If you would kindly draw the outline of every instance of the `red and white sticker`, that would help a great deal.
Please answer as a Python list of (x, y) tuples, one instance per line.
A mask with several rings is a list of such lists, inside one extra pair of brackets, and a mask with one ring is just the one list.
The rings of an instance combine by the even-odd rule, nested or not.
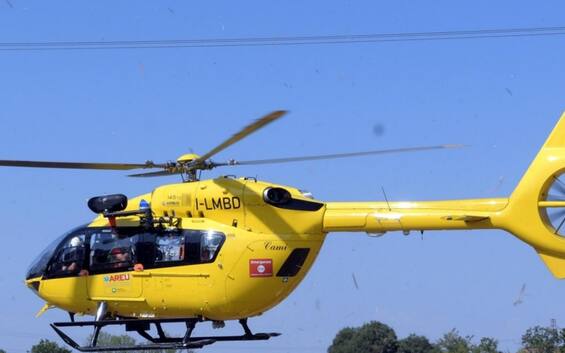
[(273, 276), (273, 266), (272, 259), (249, 259), (249, 267), (250, 277), (269, 277)]

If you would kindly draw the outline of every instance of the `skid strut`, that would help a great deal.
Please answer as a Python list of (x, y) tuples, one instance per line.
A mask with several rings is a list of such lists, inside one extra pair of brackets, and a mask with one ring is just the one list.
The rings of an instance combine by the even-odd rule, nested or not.
[[(237, 336), (209, 336), (193, 337), (192, 334), (195, 328), (196, 324), (203, 320), (191, 318), (180, 318), (178, 319), (125, 319), (109, 320), (62, 322), (51, 323), (51, 326), (64, 342), (73, 348), (82, 352), (115, 351), (148, 350), (177, 349), (190, 349), (201, 348), (216, 342), (227, 341), (245, 341), (266, 340), (280, 335), (280, 333), (252, 333), (247, 324), (247, 319), (240, 319), (239, 322), (245, 334)], [(133, 331), (151, 343), (141, 345), (123, 346), (98, 346), (97, 338), (101, 329), (106, 326), (125, 326), (126, 331)], [(93, 338), (89, 346), (79, 346), (72, 338), (62, 331), (62, 328), (69, 327), (86, 327), (94, 327)], [(167, 337), (161, 325), (165, 323), (184, 323), (186, 326), (186, 331), (183, 337)], [(153, 324), (155, 326), (158, 336), (153, 336), (148, 332)]]

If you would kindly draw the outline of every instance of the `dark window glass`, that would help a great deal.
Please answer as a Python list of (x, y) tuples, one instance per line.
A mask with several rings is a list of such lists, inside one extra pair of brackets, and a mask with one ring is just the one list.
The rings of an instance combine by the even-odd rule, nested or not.
[(169, 229), (156, 229), (149, 231), (143, 228), (131, 228), (111, 229), (107, 228), (94, 230), (90, 238), (90, 268), (93, 273), (99, 273), (130, 270), (139, 263), (145, 269), (191, 264), (209, 263), (214, 261), (225, 239), (224, 234), (214, 231), (180, 230), (175, 228)]
[(84, 275), (88, 274), (85, 268), (85, 245), (86, 233), (83, 231), (74, 233), (62, 242), (55, 253), (47, 269), (47, 274), (51, 277), (73, 276), (79, 274)]
[(98, 229), (91, 234), (90, 241), (90, 265), (91, 271), (95, 273), (117, 271), (124, 271), (133, 268), (134, 260), (134, 244), (136, 233), (131, 229), (111, 229)]
[(56, 239), (44, 250), (40, 254), (32, 263), (29, 268), (25, 279), (31, 279), (37, 277), (43, 276), (52, 257), (58, 246), (61, 242), (68, 234), (68, 233), (61, 236)]
[(156, 236), (156, 245), (157, 255), (155, 261), (156, 264), (161, 264), (165, 265), (169, 263), (177, 262), (181, 262), (185, 260), (185, 234), (177, 232), (163, 232)]
[(210, 231), (201, 232), (200, 262), (203, 263), (213, 262), (225, 238), (223, 234), (218, 232)]
[(73, 234), (84, 230), (84, 225), (73, 229), (67, 232), (56, 239), (44, 250), (40, 254), (34, 261), (29, 268), (25, 279), (29, 279), (45, 275), (48, 266), (53, 258), (54, 254), (61, 244), (63, 242)]
[(225, 239), (224, 233), (222, 233), (210, 230), (207, 231), (193, 230), (191, 231), (186, 231), (187, 243), (187, 262), (191, 264), (207, 263), (214, 262), (217, 255)]
[(174, 228), (168, 229), (157, 228), (150, 230), (138, 227), (104, 228), (91, 228), (81, 227), (73, 230), (54, 241), (47, 249), (43, 251), (30, 268), (27, 275), (28, 279), (45, 275), (50, 278), (105, 273), (134, 270), (134, 267), (144, 269), (192, 264), (197, 264), (214, 262), (225, 239), (224, 234), (216, 231), (182, 230)]
[(302, 267), (309, 253), (310, 248), (298, 248), (293, 250), (289, 256), (283, 264), (277, 274), (278, 277), (291, 277), (296, 276)]

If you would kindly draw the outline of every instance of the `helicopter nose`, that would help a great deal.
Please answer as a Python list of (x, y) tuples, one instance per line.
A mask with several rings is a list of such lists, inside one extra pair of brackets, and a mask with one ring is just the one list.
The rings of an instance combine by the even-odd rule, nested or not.
[(38, 279), (34, 279), (30, 280), (26, 280), (26, 284), (28, 288), (35, 292), (37, 294), (39, 294), (40, 282), (42, 282)]
[(39, 291), (41, 280), (44, 274), (42, 269), (37, 267), (37, 260), (31, 264), (26, 273), (25, 282), (26, 286), (30, 289), (37, 295), (39, 295)]

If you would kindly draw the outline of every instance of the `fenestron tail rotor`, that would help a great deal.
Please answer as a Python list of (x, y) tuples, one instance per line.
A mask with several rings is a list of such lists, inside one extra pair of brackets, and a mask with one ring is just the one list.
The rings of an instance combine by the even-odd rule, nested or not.
[[(342, 153), (327, 154), (252, 160), (230, 160), (226, 162), (212, 162), (210, 158), (262, 128), (284, 116), (288, 111), (278, 110), (270, 113), (253, 122), (208, 152), (200, 156), (192, 153), (183, 155), (175, 161), (163, 163), (156, 163), (149, 161), (142, 163), (98, 163), (76, 162), (40, 161), (8, 160), (0, 160), (0, 166), (17, 167), (50, 168), (77, 169), (112, 170), (158, 169), (160, 170), (130, 174), (129, 177), (158, 177), (179, 174), (187, 181), (197, 180), (197, 172), (201, 170), (209, 170), (217, 167), (230, 166), (259, 165), (337, 159), (384, 154), (401, 153), (443, 149), (449, 149), (462, 147), (462, 145), (442, 145), (376, 150)], [(562, 193), (565, 195), (565, 185)]]
[(565, 178), (564, 174), (559, 174), (552, 177), (552, 181), (547, 189), (542, 196), (544, 199), (540, 202), (540, 206), (547, 218), (549, 225), (554, 230), (554, 234), (562, 236), (565, 236)]

